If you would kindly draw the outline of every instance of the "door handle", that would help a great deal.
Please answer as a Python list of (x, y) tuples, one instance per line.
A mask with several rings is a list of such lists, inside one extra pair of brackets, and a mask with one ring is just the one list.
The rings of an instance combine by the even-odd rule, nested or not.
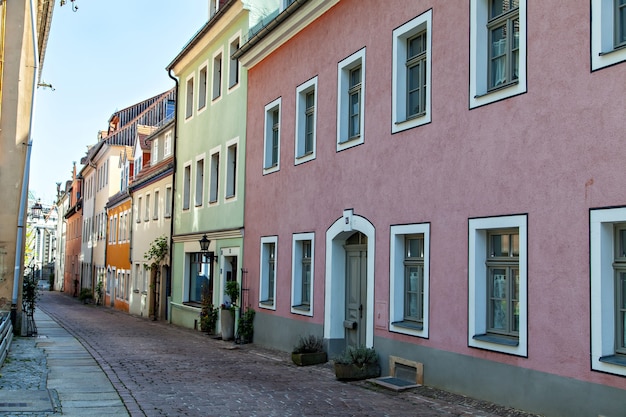
[(363, 306), (364, 305), (360, 304), (359, 309), (359, 315), (362, 320), (363, 317)]

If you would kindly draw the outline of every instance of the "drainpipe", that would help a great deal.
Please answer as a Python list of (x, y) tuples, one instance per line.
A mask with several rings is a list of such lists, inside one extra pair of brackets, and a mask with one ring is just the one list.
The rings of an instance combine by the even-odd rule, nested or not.
[[(94, 250), (94, 246), (93, 237), (90, 231), (93, 230), (93, 223), (95, 219), (96, 209), (96, 197), (95, 192), (92, 196), (93, 201), (93, 205), (90, 230), (87, 231), (89, 238), (89, 244), (91, 245), (90, 252), (90, 264), (89, 272), (91, 276), (90, 278), (92, 291), (96, 290), (95, 289), (95, 280), (94, 282), (95, 275)], [(88, 159), (87, 164), (95, 171), (97, 171), (97, 165), (90, 159)], [(83, 188), (83, 195), (86, 195), (84, 188), (86, 184), (84, 181), (81, 185), (81, 188)]]
[(20, 283), (23, 281), (20, 279), (24, 244), (23, 240), (24, 234), (24, 213), (26, 212), (28, 189), (31, 151), (32, 147), (32, 133), (34, 116), (37, 81), (39, 56), (37, 44), (36, 20), (35, 15), (34, 0), (30, 0), (30, 10), (33, 51), (34, 56), (31, 104), (29, 126), (29, 139), (27, 147), (22, 186), (20, 198), (20, 205), (18, 211), (18, 219), (16, 245), (15, 266), (11, 310), (11, 319), (14, 333), (21, 334), (21, 328), (19, 333), (16, 328), (17, 314), (17, 306)]
[[(169, 260), (169, 264), (170, 284), (171, 286), (171, 276), (173, 272), (173, 243), (175, 216), (174, 210), (176, 197), (176, 183), (177, 161), (177, 157), (176, 150), (178, 137), (177, 136), (178, 101), (179, 85), (178, 79), (172, 75), (172, 69), (168, 68), (168, 75), (175, 83), (175, 97), (174, 124), (173, 147), (172, 146), (173, 157), (172, 192), (170, 227), (170, 237)], [(168, 304), (167, 312), (168, 318), (168, 322), (171, 323), (171, 309)]]

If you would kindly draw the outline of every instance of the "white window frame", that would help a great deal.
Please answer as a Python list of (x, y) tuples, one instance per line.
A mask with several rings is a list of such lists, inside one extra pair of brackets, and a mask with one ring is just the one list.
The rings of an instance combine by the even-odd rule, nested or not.
[[(527, 357), (528, 343), (528, 272), (527, 255), (528, 250), (527, 239), (527, 214), (469, 219), (468, 255), (468, 345), (471, 347), (504, 353), (518, 356)], [(487, 334), (487, 269), (486, 262), (488, 246), (488, 232), (492, 230), (517, 228), (519, 236), (519, 333), (516, 346), (474, 337)]]
[[(277, 269), (278, 263), (278, 237), (276, 236), (261, 237), (260, 254), (260, 268), (259, 305), (260, 308), (272, 310), (276, 310)], [(274, 244), (274, 276), (273, 295), (271, 293), (272, 301), (268, 302), (270, 296), (268, 287), (269, 283), (269, 271), (267, 267), (269, 260), (269, 244)]]
[(145, 212), (144, 217), (144, 221), (146, 222), (150, 220), (150, 203), (151, 205), (150, 199), (151, 195), (150, 193), (146, 193), (145, 196), (145, 206), (144, 208)]
[(164, 138), (164, 158), (170, 156), (172, 151), (172, 131), (170, 130), (165, 133)]
[[(265, 106), (264, 146), (263, 165), (263, 175), (269, 174), (278, 171), (280, 167), (281, 129), (282, 107), (282, 98), (280, 97)], [(278, 112), (278, 135), (277, 156), (277, 160), (275, 165), (270, 164), (272, 154), (273, 142), (273, 113), (277, 110)]]
[(151, 158), (151, 166), (155, 166), (158, 162), (158, 158), (159, 144), (158, 138), (154, 138), (152, 141)]
[[(209, 205), (214, 205), (219, 203), (219, 191), (221, 156), (221, 147), (217, 146), (209, 151), (210, 155), (210, 165), (209, 192), (208, 201)], [(215, 158), (217, 155), (217, 166), (215, 166)]]
[(488, 91), (488, 43), (489, 35), (487, 27), (489, 4), (489, 0), (470, 0), (470, 62), (469, 105), (470, 109), (478, 107), (527, 92), (527, 0), (519, 0), (519, 72), (517, 81), (500, 88)]
[(183, 166), (183, 176), (182, 181), (183, 179), (182, 190), (182, 204), (181, 206), (183, 211), (189, 210), (191, 205), (191, 182), (192, 172), (191, 161), (187, 161)]
[(241, 83), (241, 65), (238, 59), (233, 59), (232, 56), (237, 50), (241, 45), (241, 31), (239, 31), (229, 39), (228, 43), (229, 47), (228, 66), (228, 93), (230, 93), (238, 88)]
[(194, 114), (194, 96), (195, 80), (193, 72), (185, 80), (185, 97), (186, 99), (185, 104), (185, 116), (184, 120), (187, 121), (192, 119)]
[[(240, 163), (239, 158), (239, 138), (237, 137), (225, 143), (226, 149), (225, 183), (224, 192), (224, 202), (233, 202), (237, 200), (237, 187), (238, 171)], [(233, 146), (234, 148), (234, 156), (233, 153)]]
[(591, 70), (593, 71), (626, 61), (626, 48), (622, 46), (616, 48), (614, 43), (615, 17), (615, 5), (614, 0), (591, 0)]
[(209, 72), (208, 61), (205, 61), (200, 67), (198, 71), (198, 100), (197, 108), (198, 114), (205, 110), (207, 106), (208, 94), (208, 80)]
[(142, 211), (141, 213), (142, 207), (142, 195), (139, 195), (137, 199), (137, 203), (135, 215), (136, 215), (135, 220), (136, 218), (136, 223), (140, 223), (141, 221)]
[[(366, 83), (366, 67), (365, 63), (366, 53), (365, 47), (338, 63), (337, 118), (337, 141), (336, 148), (337, 152), (359, 145), (364, 143), (364, 134)], [(360, 106), (360, 132), (358, 137), (351, 139), (348, 137), (349, 121), (349, 99), (350, 71), (359, 66), (361, 67)]]
[(194, 183), (194, 207), (202, 207), (204, 200), (204, 188), (205, 180), (204, 182), (205, 172), (205, 155), (204, 153), (198, 156), (197, 156), (195, 161), (196, 173)]
[[(315, 263), (315, 233), (299, 233), (293, 235), (292, 244), (292, 274), (291, 313), (307, 316), (313, 316)], [(310, 282), (309, 297), (310, 303), (308, 309), (302, 307), (302, 242), (309, 240), (311, 244), (310, 273)]]
[[(393, 31), (392, 70), (392, 134), (426, 124), (431, 122), (431, 86), (432, 10), (428, 10)], [(406, 64), (408, 51), (407, 40), (424, 31), (426, 32), (426, 42), (425, 65), (426, 75), (425, 112), (415, 117), (406, 118), (408, 97), (407, 88), (407, 68)]]
[[(296, 117), (295, 136), (296, 140), (295, 149), (295, 165), (297, 165), (315, 159), (316, 155), (316, 144), (317, 122), (318, 108), (317, 104), (318, 100), (318, 75), (309, 80), (297, 87), (296, 92)], [(310, 92), (314, 92), (313, 115), (313, 126), (312, 151), (309, 153), (305, 153), (306, 131), (307, 106), (306, 97)]]
[(223, 89), (224, 73), (224, 50), (223, 46), (213, 53), (212, 58), (212, 63), (211, 92), (212, 104), (220, 100), (222, 96)]
[(171, 185), (167, 185), (166, 188), (165, 200), (164, 215), (165, 218), (171, 218), (172, 209), (173, 189)]
[(616, 349), (616, 306), (615, 274), (613, 266), (615, 247), (614, 225), (618, 223), (626, 223), (626, 206), (617, 208), (597, 209), (590, 209), (590, 254), (591, 308), (591, 366), (593, 370), (617, 375), (626, 376), (626, 365), (621, 365), (613, 362), (601, 361), (601, 358), (609, 357), (615, 355)]
[[(429, 338), (429, 291), (430, 227), (430, 223), (423, 223), (419, 224), (399, 225), (390, 226), (390, 276), (389, 331), (414, 336), (425, 338)], [(405, 237), (408, 235), (417, 235), (419, 234), (423, 235), (424, 244), (423, 285), (423, 297), (422, 301), (423, 309), (422, 329), (402, 325), (405, 315), (405, 268), (404, 264), (405, 256)]]
[(154, 220), (158, 220), (159, 216), (160, 196), (159, 197), (160, 191), (158, 188), (153, 190), (154, 197), (153, 210), (153, 215), (152, 219)]

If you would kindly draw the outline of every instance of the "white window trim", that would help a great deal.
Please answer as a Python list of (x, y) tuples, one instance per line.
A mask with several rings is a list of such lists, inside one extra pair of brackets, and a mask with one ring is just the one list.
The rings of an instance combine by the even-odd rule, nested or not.
[[(185, 123), (193, 119), (195, 112), (196, 102), (195, 104), (196, 99), (196, 95), (195, 88), (196, 90), (195, 74), (193, 73), (186, 77), (185, 82), (185, 106), (184, 121)], [(188, 89), (190, 79), (192, 82), (192, 96), (190, 101), (188, 98), (189, 93)], [(191, 112), (189, 112), (189, 104), (191, 107)]]
[[(296, 114), (295, 137), (295, 165), (310, 161), (316, 158), (316, 143), (318, 107), (318, 76), (316, 76), (296, 88)], [(314, 100), (313, 143), (313, 150), (311, 154), (304, 155), (304, 151), (306, 130), (306, 96), (310, 91), (314, 91)]]
[[(211, 90), (210, 85), (211, 81), (209, 67), (209, 63), (207, 59), (199, 66), (197, 79), (198, 79), (196, 106), (197, 110), (196, 109), (197, 114), (203, 113), (207, 108), (210, 101), (209, 93)], [(203, 69), (207, 70), (206, 71), (206, 83), (204, 95), (205, 95), (205, 101), (204, 105), (200, 108), (201, 87), (200, 83), (201, 79), (200, 74)]]
[[(220, 101), (224, 94), (224, 67), (225, 69), (224, 61), (225, 57), (224, 52), (224, 47), (222, 46), (212, 54), (211, 64), (211, 76), (210, 80), (211, 84), (211, 105), (215, 104)], [(220, 72), (220, 82), (219, 95), (215, 97), (215, 58), (219, 55), (221, 55)]]
[[(264, 144), (263, 161), (263, 176), (280, 170), (281, 137), (282, 105), (282, 98), (280, 97), (265, 106)], [(266, 167), (266, 162), (268, 159), (268, 153), (271, 152), (272, 128), (273, 128), (271, 114), (277, 107), (279, 113), (278, 143), (277, 162), (275, 166)]]
[(614, 224), (626, 222), (626, 207), (620, 208), (598, 209), (590, 209), (590, 259), (591, 301), (591, 366), (593, 370), (619, 375), (626, 376), (626, 367), (619, 365), (600, 361), (601, 357), (615, 355), (615, 283), (615, 275), (613, 267), (615, 241), (614, 236)]
[[(204, 206), (205, 195), (206, 173), (206, 152), (196, 156), (195, 161), (195, 165), (196, 171), (195, 176), (193, 176), (192, 184), (193, 198), (193, 207), (199, 208)], [(197, 190), (198, 170), (198, 162), (202, 160), (202, 183), (200, 189), (201, 195), (200, 202), (198, 202), (197, 197), (198, 188)]]
[[(408, 22), (393, 31), (392, 86), (392, 133), (395, 133), (426, 124), (431, 122), (431, 62), (432, 40), (432, 11), (431, 9)], [(425, 114), (407, 120), (406, 115), (406, 109), (407, 93), (406, 89), (407, 77), (406, 61), (407, 55), (407, 39), (425, 30), (426, 32), (427, 45), (426, 48), (426, 91)]]
[(142, 219), (142, 213), (141, 213), (143, 201), (143, 194), (141, 194), (137, 196), (135, 207), (135, 221), (136, 223), (140, 223)]
[[(209, 160), (209, 180), (207, 186), (208, 196), (207, 200), (209, 206), (214, 206), (219, 204), (219, 194), (220, 186), (219, 182), (222, 175), (218, 170), (222, 168), (219, 165), (223, 165), (221, 158), (221, 146), (217, 146), (209, 150), (210, 157)], [(217, 190), (215, 198), (215, 201), (211, 201), (212, 199), (212, 190), (211, 188), (214, 180), (213, 175), (213, 156), (217, 153), (219, 162), (218, 165), (217, 186)]]
[[(164, 138), (164, 147), (163, 145), (164, 151), (164, 158), (170, 156), (172, 152), (172, 140), (173, 134), (172, 130), (170, 130), (165, 133)], [(168, 144), (169, 143), (169, 146), (165, 146)], [(168, 140), (169, 137), (169, 141)]]
[(161, 210), (160, 211), (161, 206), (160, 202), (161, 198), (160, 188), (156, 188), (154, 189), (153, 190), (153, 194), (154, 198), (152, 214), (152, 220), (158, 220)]
[[(240, 162), (239, 155), (240, 151), (239, 140), (239, 136), (226, 142), (225, 146), (226, 150), (226, 159), (224, 166), (224, 178), (225, 180), (223, 189), (224, 195), (223, 193), (224, 202), (229, 203), (237, 201), (238, 189), (238, 182), (239, 176), (238, 174), (241, 161)], [(231, 161), (229, 159), (229, 148), (234, 145), (236, 145), (236, 153), (235, 157), (237, 162), (236, 166), (234, 186), (234, 192), (232, 196), (228, 196), (228, 182), (230, 181), (229, 170), (229, 165)]]
[[(469, 219), (468, 266), (468, 345), (472, 347), (514, 355), (527, 357), (528, 341), (528, 326), (527, 249), (527, 215), (513, 215), (507, 216)], [(517, 346), (512, 346), (476, 339), (473, 336), (485, 334), (487, 330), (487, 268), (485, 262), (487, 254), (487, 231), (495, 229), (508, 229), (517, 227), (519, 231), (519, 331)]]
[(150, 192), (145, 194), (144, 203), (144, 210), (143, 221), (146, 222), (150, 220), (150, 211), (152, 202), (149, 200), (151, 200), (151, 196)]
[[(165, 188), (164, 205), (164, 213), (163, 217), (167, 219), (171, 218), (172, 214), (172, 210), (171, 203), (174, 197), (173, 194), (173, 188), (171, 184), (167, 184)], [(167, 199), (168, 191), (169, 190), (170, 197), (170, 201), (168, 203), (168, 197)]]
[[(293, 235), (292, 248), (292, 278), (291, 309), (291, 313), (313, 317), (314, 292), (315, 240), (315, 233), (300, 233)], [(299, 309), (294, 307), (302, 304), (302, 297), (301, 293), (302, 289), (302, 251), (300, 241), (311, 241), (311, 276), (309, 296), (310, 305), (308, 310)]]
[[(181, 204), (181, 208), (183, 212), (191, 210), (192, 204), (193, 178), (192, 160), (183, 163), (182, 179), (181, 196), (182, 199)], [(187, 207), (185, 207), (185, 171), (188, 166), (189, 168), (189, 193), (188, 197), (189, 201), (187, 201)]]
[[(278, 259), (278, 237), (276, 236), (261, 237), (260, 254), (260, 270), (259, 302), (258, 307), (261, 308), (271, 310), (276, 310), (276, 305), (277, 301), (276, 296), (277, 281)], [(273, 304), (261, 303), (268, 298), (267, 290), (266, 290), (269, 277), (268, 276), (268, 272), (266, 266), (267, 260), (266, 255), (264, 252), (264, 244), (274, 243), (275, 252), (274, 253), (274, 273)]]
[[(430, 237), (430, 223), (391, 226), (390, 233), (390, 292), (389, 331), (399, 333), (425, 338), (429, 338), (429, 259)], [(405, 278), (404, 258), (405, 248), (405, 235), (423, 234), (424, 240), (423, 290), (424, 294), (423, 303), (423, 325), (421, 330), (394, 325), (393, 322), (401, 322), (404, 318), (405, 296), (404, 292)]]
[(614, 0), (591, 0), (591, 70), (593, 71), (607, 67), (621, 62), (626, 61), (626, 48), (622, 48), (614, 49), (614, 29), (615, 23)]
[(232, 63), (230, 58), (235, 51), (231, 50), (231, 47), (234, 41), (239, 40), (239, 44), (241, 48), (242, 37), (242, 33), (239, 29), (228, 41), (229, 54), (228, 59), (228, 85), (227, 94), (231, 93), (238, 89), (241, 84), (241, 78), (242, 72), (241, 68), (242, 66), (240, 61), (238, 60), (238, 64), (237, 69), (238, 73), (237, 78), (238, 81), (233, 85), (231, 87), (231, 67)]
[(158, 158), (159, 144), (158, 138), (154, 138), (152, 141), (151, 148), (151, 166), (155, 166), (158, 162)]
[(475, 108), (527, 92), (527, 0), (519, 0), (519, 73), (517, 82), (502, 88), (488, 92), (488, 34), (487, 25), (489, 0), (470, 0), (470, 61), (469, 108)]
[[(359, 145), (364, 143), (364, 133), (366, 82), (365, 60), (366, 52), (365, 47), (344, 59), (338, 63), (337, 120), (337, 129), (336, 148), (337, 152)], [(351, 69), (360, 65), (361, 67), (361, 77), (360, 124), (360, 136), (356, 139), (348, 140), (348, 97), (349, 73)]]

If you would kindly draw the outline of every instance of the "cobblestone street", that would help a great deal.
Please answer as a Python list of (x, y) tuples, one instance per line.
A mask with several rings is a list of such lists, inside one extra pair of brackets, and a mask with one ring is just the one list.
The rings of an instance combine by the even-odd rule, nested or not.
[[(132, 416), (404, 416), (512, 416), (530, 416), (521, 412), (424, 387), (420, 389), (398, 393), (377, 387), (367, 382), (342, 383), (335, 379), (330, 363), (321, 366), (299, 367), (293, 365), (287, 353), (263, 349), (251, 344), (241, 346), (213, 339), (203, 333), (133, 316), (107, 308), (81, 304), (77, 300), (58, 293), (44, 292), (41, 297), (38, 307), (78, 339), (95, 359), (111, 381)], [(36, 389), (42, 389), (41, 378), (36, 376), (30, 383)], [(29, 342), (18, 342), (17, 347), (35, 348)]]

